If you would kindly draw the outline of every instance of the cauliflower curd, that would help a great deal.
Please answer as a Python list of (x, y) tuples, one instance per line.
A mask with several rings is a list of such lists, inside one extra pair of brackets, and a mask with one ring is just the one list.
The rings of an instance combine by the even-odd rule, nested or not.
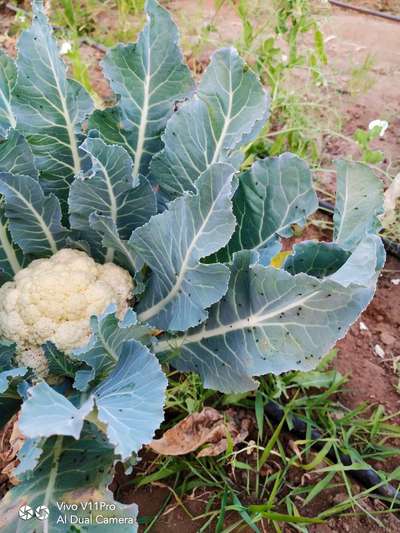
[(116, 304), (118, 317), (122, 317), (128, 306), (128, 301), (132, 294), (133, 284), (131, 276), (127, 271), (112, 263), (98, 264), (84, 252), (71, 249), (64, 249), (47, 259), (36, 259), (27, 267), (16, 274), (14, 281), (5, 283), (0, 289), (0, 336), (16, 342), (21, 360), (32, 361), (28, 366), (34, 367), (34, 354), (41, 351), (40, 346), (47, 341), (51, 341), (61, 350), (67, 352), (85, 344), (90, 336), (90, 316), (103, 313), (110, 304)]

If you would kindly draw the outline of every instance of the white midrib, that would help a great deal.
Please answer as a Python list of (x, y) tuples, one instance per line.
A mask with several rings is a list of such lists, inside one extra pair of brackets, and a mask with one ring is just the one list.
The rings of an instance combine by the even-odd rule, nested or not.
[(4, 103), (5, 108), (7, 116), (9, 120), (11, 128), (15, 129), (16, 127), (16, 120), (14, 114), (13, 114), (11, 106), (4, 93), (0, 89), (0, 95), (1, 99)]
[(48, 56), (51, 67), (56, 85), (62, 107), (64, 117), (72, 156), (73, 160), (74, 172), (75, 176), (79, 174), (81, 169), (81, 164), (78, 149), (76, 136), (75, 135), (74, 126), (71, 120), (65, 98), (60, 86), (59, 82), (53, 62), (50, 53), (48, 52)]
[(167, 296), (162, 299), (155, 305), (138, 315), (138, 319), (141, 321), (146, 321), (158, 313), (175, 297), (179, 290), (184, 279), (184, 277), (187, 271), (187, 267), (193, 251), (198, 241), (209, 221), (215, 206), (219, 199), (222, 189), (213, 202), (205, 219), (197, 232), (195, 237), (188, 248), (181, 266), (179, 274), (173, 286)]
[(346, 176), (345, 195), (342, 214), (341, 217), (339, 228), (336, 236), (335, 241), (338, 242), (340, 238), (344, 226), (345, 218), (345, 213), (346, 213), (349, 194), (348, 188), (349, 182), (347, 175)]
[[(52, 465), (46, 490), (44, 498), (43, 505), (49, 508), (50, 501), (53, 494), (56, 480), (58, 474), (60, 457), (63, 449), (63, 436), (58, 436), (55, 442), (53, 449), (53, 456)], [(47, 518), (43, 524), (43, 533), (48, 533), (49, 529), (49, 522)]]
[(210, 164), (211, 165), (218, 161), (220, 154), (230, 123), (233, 103), (233, 99), (231, 73), (230, 74), (230, 82), (228, 104), (227, 114), (225, 117), (224, 125), (222, 130), (217, 144), (214, 153), (212, 160)]
[(130, 253), (130, 252), (124, 242), (120, 239), (119, 240), (121, 248), (124, 250), (125, 255), (134, 271), (136, 271), (137, 267), (137, 266)]
[(146, 130), (149, 108), (149, 103), (150, 83), (151, 77), (150, 73), (151, 65), (151, 48), (148, 44), (148, 55), (147, 68), (144, 82), (144, 86), (143, 105), (138, 133), (138, 137), (137, 142), (135, 153), (133, 173), (133, 177), (137, 177), (139, 173), (141, 160), (143, 153)]
[(15, 275), (21, 269), (21, 265), (20, 265), (14, 249), (11, 244), (8, 238), (6, 226), (0, 222), (0, 242), (3, 250), (6, 256), (7, 260), (11, 267)]
[[(236, 322), (220, 326), (211, 330), (201, 330), (197, 333), (183, 337), (180, 339), (175, 339), (172, 341), (160, 341), (154, 348), (154, 352), (159, 353), (188, 344), (199, 342), (205, 338), (210, 338), (218, 336), (222, 336), (228, 333), (242, 329), (256, 327), (268, 320), (291, 310), (296, 307), (303, 305), (310, 299), (317, 295), (319, 291), (314, 291), (314, 292), (285, 306), (283, 306), (269, 313), (263, 314), (256, 313), (244, 319), (237, 320)], [(172, 345), (174, 341), (178, 343), (176, 347)]]
[(115, 361), (119, 360), (118, 359), (116, 355), (112, 349), (111, 344), (110, 346), (103, 334), (101, 329), (100, 327), (97, 333), (102, 343), (105, 350), (110, 357)]
[(42, 217), (25, 198), (20, 192), (8, 184), (7, 185), (20, 199), (28, 208), (32, 213), (38, 222), (43, 231), (50, 246), (50, 248), (53, 254), (57, 253), (58, 249), (56, 242), (54, 238), (47, 225)]
[[(101, 162), (98, 158), (96, 158), (97, 164), (101, 167), (105, 180), (110, 201), (110, 212), (112, 221), (116, 226), (117, 220), (118, 208), (111, 181), (110, 177), (106, 168)], [(107, 249), (105, 261), (108, 262), (113, 262), (114, 256), (114, 249), (109, 247)]]

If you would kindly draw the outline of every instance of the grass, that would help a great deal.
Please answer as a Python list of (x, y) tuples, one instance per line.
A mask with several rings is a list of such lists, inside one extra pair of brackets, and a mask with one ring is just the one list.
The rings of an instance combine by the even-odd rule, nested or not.
[[(400, 455), (400, 449), (393, 444), (400, 436), (400, 429), (379, 405), (374, 407), (363, 404), (352, 410), (342, 406), (337, 396), (346, 386), (346, 378), (327, 366), (334, 357), (332, 352), (316, 371), (307, 373), (291, 372), (279, 377), (268, 376), (261, 379), (259, 391), (238, 395), (224, 395), (203, 389), (197, 376), (190, 374), (185, 376), (173, 371), (169, 375), (170, 381), (167, 404), (167, 429), (192, 412), (201, 410), (206, 405), (222, 411), (227, 408), (244, 409), (255, 418), (254, 428), (246, 441), (234, 448), (229, 441), (226, 453), (214, 458), (197, 458), (195, 454), (179, 457), (154, 456), (136, 467), (135, 476), (120, 487), (121, 493), (148, 486), (168, 487), (169, 492), (156, 516), (142, 518), (144, 531), (151, 531), (166, 508), (174, 503), (197, 524), (199, 532), (212, 531), (221, 532), (239, 531), (245, 526), (256, 532), (266, 531), (269, 526), (279, 533), (284, 524), (290, 524), (295, 531), (306, 532), (311, 524), (326, 522), (332, 517), (365, 515), (377, 525), (385, 527), (382, 516), (399, 509), (398, 503), (375, 495), (373, 509), (367, 500), (373, 489), (364, 489), (353, 483), (350, 471)], [(264, 405), (273, 397), (285, 406), (285, 419), (278, 425), (272, 424), (264, 414)], [(293, 415), (301, 417), (307, 425), (307, 438), (298, 439), (286, 431), (284, 422), (290, 425)], [(187, 503), (196, 498), (203, 501), (201, 514), (192, 515)], [(390, 474), (381, 473), (382, 483), (400, 479), (400, 467)], [(344, 452), (352, 458), (353, 464), (351, 468), (341, 462), (339, 454)], [(318, 426), (322, 434), (320, 441), (312, 440), (311, 431)], [(333, 462), (327, 457), (330, 451), (335, 453), (337, 461)], [(340, 493), (340, 500), (331, 497)]]

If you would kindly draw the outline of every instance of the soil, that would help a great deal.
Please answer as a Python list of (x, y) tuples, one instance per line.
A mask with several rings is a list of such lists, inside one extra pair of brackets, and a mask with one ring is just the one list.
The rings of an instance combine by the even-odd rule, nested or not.
[(400, 0), (342, 0), (344, 3), (348, 3), (358, 7), (363, 7), (383, 13), (388, 13), (399, 16), (400, 14)]
[[(394, 367), (400, 355), (400, 285), (395, 285), (391, 282), (400, 276), (400, 262), (389, 256), (384, 271), (380, 278), (377, 292), (371, 304), (363, 314), (360, 320), (352, 326), (346, 337), (337, 344), (339, 352), (334, 366), (342, 373), (350, 377), (345, 391), (341, 398), (344, 404), (352, 408), (366, 401), (372, 404), (385, 406), (385, 413), (400, 413), (399, 376), (395, 374)], [(381, 358), (377, 353), (376, 346), (380, 346), (384, 353)], [(394, 269), (397, 273), (388, 271)]]
[[(370, 121), (377, 118), (388, 120), (390, 125), (384, 137), (376, 141), (376, 148), (384, 151), (387, 157), (382, 166), (393, 175), (400, 167), (400, 24), (334, 7), (329, 17), (321, 16), (329, 60), (336, 75), (335, 82), (327, 90), (332, 101), (344, 118), (344, 133), (350, 137), (358, 127), (367, 128)], [(338, 353), (333, 365), (350, 379), (339, 399), (345, 406), (352, 408), (364, 402), (383, 406), (386, 414), (400, 413), (399, 375), (400, 371), (400, 285), (400, 261), (389, 256), (378, 284), (378, 290), (372, 302), (360, 319), (337, 345)], [(142, 518), (154, 516), (162, 507), (168, 495), (171, 499), (151, 531), (155, 533), (181, 532), (190, 533), (200, 529), (203, 520), (193, 521), (176, 501), (167, 484), (155, 483), (151, 487), (135, 490), (125, 490), (119, 495), (123, 501), (138, 502)], [(212, 20), (215, 26), (222, 29), (216, 38), (220, 42), (234, 42), (240, 30), (240, 22), (231, 7), (227, 6), (213, 19), (214, 1), (174, 0), (166, 3), (178, 20), (184, 16), (188, 25), (204, 25)], [(351, 532), (358, 533), (383, 531), (372, 519), (355, 516), (328, 520), (327, 524), (309, 526), (310, 533)], [(106, 99), (111, 96), (108, 85), (104, 79), (98, 64), (103, 53), (85, 43), (82, 47), (83, 58), (88, 62), (91, 77), (99, 94)], [(342, 156), (357, 156), (356, 147), (343, 140), (326, 137), (323, 142), (327, 160)], [(345, 499), (345, 493), (335, 491), (313, 501), (312, 507), (306, 509), (306, 514), (312, 516)], [(199, 516), (204, 511), (211, 494), (205, 491), (194, 493), (183, 501), (191, 516)], [(0, 13), (0, 46), (15, 55), (15, 39), (6, 35), (14, 16), (9, 12)], [(351, 3), (400, 15), (400, 0), (352, 0)], [(372, 67), (360, 81), (364, 84), (361, 91), (349, 91), (349, 83), (354, 75), (354, 71), (369, 55), (373, 60)], [(400, 521), (395, 515), (383, 515), (379, 517), (388, 533), (400, 531)], [(202, 48), (201, 57), (188, 56), (188, 62), (197, 73), (208, 59), (208, 51)], [(400, 457), (393, 457), (378, 467), (389, 471), (400, 465)], [(308, 226), (306, 238), (327, 238), (314, 226)], [(382, 504), (373, 498), (363, 504), (371, 511), (382, 511)], [(334, 179), (324, 176), (324, 185), (334, 191)], [(227, 515), (227, 523), (233, 523), (235, 517)], [(288, 526), (283, 526), (283, 531), (294, 531)], [(311, 476), (309, 483), (315, 483), (317, 478)]]

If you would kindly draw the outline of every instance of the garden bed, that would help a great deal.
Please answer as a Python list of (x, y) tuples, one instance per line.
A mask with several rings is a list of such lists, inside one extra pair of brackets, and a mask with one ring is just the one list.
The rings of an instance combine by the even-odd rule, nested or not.
[[(337, 353), (324, 370), (336, 370), (348, 380), (333, 390), (328, 399), (322, 400), (325, 388), (298, 389), (307, 399), (307, 393), (314, 394), (323, 410), (330, 401), (333, 419), (337, 420), (361, 409), (355, 425), (358, 438), (356, 444), (362, 456), (378, 470), (390, 472), (400, 467), (400, 439), (395, 438), (396, 431), (386, 427), (400, 422), (400, 260), (389, 255), (378, 283), (378, 289), (371, 304), (336, 347)], [(335, 181), (330, 170), (330, 161), (340, 156), (357, 158), (359, 147), (351, 140), (356, 128), (368, 129), (368, 123), (377, 118), (386, 118), (390, 126), (385, 136), (374, 141), (372, 148), (384, 151), (385, 158), (379, 168), (387, 182), (387, 175), (400, 171), (400, 98), (398, 91), (400, 81), (399, 54), (395, 45), (400, 25), (335, 9), (333, 15), (323, 20), (327, 51), (335, 77), (323, 91), (326, 105), (335, 105), (343, 123), (342, 136), (323, 134), (320, 139), (324, 168), (318, 173), (319, 184), (329, 196), (335, 189)], [(125, 503), (135, 502), (139, 505), (142, 530), (155, 532), (184, 531), (213, 531), (218, 518), (207, 526), (210, 513), (221, 508), (224, 492), (212, 486), (211, 478), (228, 479), (243, 506), (261, 503), (246, 491), (246, 484), (253, 483), (252, 472), (257, 461), (256, 452), (240, 454), (240, 467), (235, 469), (231, 457), (198, 461), (191, 455), (170, 465), (171, 475), (157, 476), (167, 464), (147, 449), (129, 477), (118, 474), (112, 485), (119, 500)], [(293, 494), (293, 503), (302, 517), (313, 517), (326, 514), (326, 523), (306, 525), (310, 533), (323, 533), (345, 531), (393, 532), (400, 530), (400, 517), (395, 513), (386, 513), (384, 503), (376, 498), (361, 497), (359, 501), (362, 509), (347, 502), (365, 489), (346, 476), (351, 486), (351, 496), (339, 472), (331, 481), (339, 486), (320, 491), (308, 504), (303, 505), (305, 498), (325, 474), (317, 471), (321, 464), (326, 467), (329, 463), (323, 460), (308, 471), (302, 467), (314, 460), (316, 453), (283, 429), (279, 436), (280, 450), (288, 457), (279, 459), (277, 452), (266, 461), (264, 475), (286, 469), (287, 488), (282, 491), (283, 496)], [(189, 64), (198, 76), (208, 63), (208, 52), (214, 48), (210, 42), (196, 55), (196, 47), (191, 51), (190, 25), (198, 22), (198, 3), (186, 0), (168, 3), (179, 22), (183, 10), (188, 20), (183, 42)], [(90, 78), (99, 96), (106, 99), (111, 95), (99, 66), (103, 51), (85, 38), (81, 44), (82, 59), (89, 65)], [(285, 242), (284, 249), (289, 250), (295, 242), (307, 239), (331, 240), (331, 232), (323, 225), (331, 219), (319, 212), (299, 235)], [(240, 22), (233, 10), (225, 6), (212, 23), (225, 30), (212, 38), (222, 42), (233, 40)], [(222, 526), (228, 531), (255, 531), (246, 524), (246, 514), (228, 508), (223, 514)], [(5, 10), (0, 19), (0, 34), (6, 34), (14, 20), (14, 14)], [(199, 386), (199, 394), (206, 404), (223, 408), (223, 397), (213, 395), (208, 398)], [(184, 409), (171, 407), (167, 412), (167, 426), (183, 416)], [(351, 423), (342, 427), (338, 421), (338, 439), (346, 446), (345, 438), (350, 437)], [(13, 36), (6, 36), (0, 44), (14, 56), (16, 43)], [(115, 27), (115, 13), (101, 13), (101, 25)], [(285, 383), (280, 399), (284, 402), (293, 398), (295, 388)], [(235, 409), (244, 408), (254, 401), (254, 396), (232, 401)], [(210, 18), (214, 2), (205, 2), (200, 14), (206, 20)], [(277, 425), (265, 420), (266, 434), (271, 438)], [(254, 426), (245, 443), (257, 442), (258, 432)], [(374, 63), (356, 71), (356, 65), (365, 64), (370, 53), (374, 55)], [(275, 531), (266, 521), (257, 524), (261, 531)], [(377, 453), (380, 444), (393, 448), (393, 453)], [(297, 514), (283, 505), (274, 511)], [(305, 403), (295, 411), (302, 415), (309, 406)], [(186, 476), (194, 482), (190, 491), (185, 485)], [(396, 11), (398, 5), (394, 2), (383, 9)], [(357, 2), (378, 8), (378, 2)], [(179, 373), (174, 379), (178, 382), (187, 379)], [(373, 453), (365, 442), (369, 433)], [(349, 69), (348, 59), (351, 54), (354, 65)], [(150, 480), (140, 486), (140, 480), (148, 476)], [(292, 526), (284, 525), (282, 531), (292, 531)], [(331, 509), (338, 510), (332, 514), (344, 516), (328, 516)], [(318, 424), (318, 409), (313, 414)], [(332, 437), (325, 425), (322, 430)], [(193, 470), (199, 473), (196, 483)], [(363, 403), (368, 403), (364, 410), (359, 408)], [(239, 512), (241, 522), (236, 527)], [(303, 81), (301, 75), (294, 82)], [(205, 476), (208, 468), (210, 479)]]

